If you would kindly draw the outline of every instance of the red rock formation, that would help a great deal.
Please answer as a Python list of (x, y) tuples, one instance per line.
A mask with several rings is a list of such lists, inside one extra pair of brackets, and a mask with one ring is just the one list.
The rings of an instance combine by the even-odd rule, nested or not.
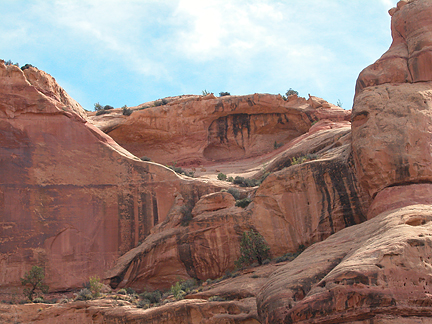
[(432, 59), (432, 54), (430, 48), (432, 44), (432, 9), (428, 0), (404, 0), (398, 2), (397, 7), (390, 10), (389, 12), (392, 17), (392, 21), (391, 26), (393, 41), (388, 51), (378, 60), (372, 65), (363, 70), (359, 76), (356, 86), (356, 94), (365, 88), (386, 83), (407, 83), (425, 81), (432, 81), (432, 73), (431, 69)]
[(165, 167), (152, 163), (143, 162), (119, 146), (111, 139), (84, 119), (85, 113), (46, 73), (30, 68), (23, 73), (18, 67), (0, 64), (0, 212), (1, 217), (0, 246), (0, 287), (4, 290), (20, 284), (19, 278), (34, 264), (44, 265), (50, 289), (68, 289), (81, 286), (92, 275), (102, 275), (105, 270), (113, 266), (117, 258), (144, 240), (154, 225), (164, 221), (175, 200), (175, 195), (181, 193), (187, 202), (194, 203), (200, 196), (213, 190), (212, 186), (181, 178)]
[(258, 295), (258, 310), (263, 323), (369, 323), (373, 322), (384, 323), (390, 317), (392, 323), (403, 323), (407, 318), (425, 323), (430, 322), (432, 307), (430, 297), (432, 293), (431, 258), (432, 209), (430, 205), (412, 205), (403, 208), (383, 213), (365, 223), (342, 230), (321, 243), (317, 243), (309, 248), (296, 259), (275, 272)]
[(389, 51), (377, 62), (363, 71), (358, 79), (352, 119), (352, 146), (355, 171), (362, 187), (367, 191), (372, 200), (368, 213), (369, 221), (340, 231), (324, 241), (310, 247), (294, 261), (273, 274), (258, 296), (258, 310), (264, 323), (396, 323), (431, 322), (431, 260), (432, 208), (430, 194), (432, 188), (431, 157), (432, 121), (431, 106), (432, 88), (431, 79), (432, 63), (429, 59), (431, 1), (422, 0), (399, 1), (398, 8), (389, 11), (392, 15), (392, 29), (394, 41)]
[(245, 96), (225, 96), (217, 99), (213, 95), (188, 97), (170, 101), (165, 105), (138, 110), (134, 108), (133, 114), (128, 117), (121, 116), (119, 110), (110, 114), (91, 117), (92, 122), (107, 133), (121, 145), (139, 157), (146, 156), (163, 164), (173, 164), (177, 161), (177, 165), (200, 164), (213, 161), (237, 160), (260, 155), (273, 151), (274, 143), (285, 144), (309, 130), (312, 121), (327, 118), (337, 121), (349, 120), (350, 112), (330, 104), (319, 98), (311, 97), (307, 100), (292, 95), (287, 102), (279, 95), (256, 94)]

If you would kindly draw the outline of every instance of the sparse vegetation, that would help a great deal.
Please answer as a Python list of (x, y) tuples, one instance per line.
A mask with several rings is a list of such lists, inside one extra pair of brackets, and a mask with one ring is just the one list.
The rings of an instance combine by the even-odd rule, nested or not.
[(207, 90), (203, 90), (202, 93), (203, 96), (206, 96), (210, 94)]
[(216, 296), (213, 296), (209, 297), (208, 301), (210, 302), (221, 301), (226, 301), (226, 299), (220, 296), (214, 295)]
[(148, 302), (148, 304), (155, 304), (160, 302), (162, 297), (162, 295), (160, 291), (158, 290), (157, 290), (150, 292), (146, 292), (142, 293), (139, 295), (143, 300), (147, 300)]
[(343, 104), (339, 98), (337, 101), (337, 106), (342, 108)]
[(126, 105), (122, 107), (122, 114), (126, 116), (130, 116), (133, 112), (133, 110), (128, 108)]
[(19, 63), (13, 63), (12, 60), (6, 60), (8, 61), (4, 61), (4, 63), (7, 67), (8, 66), (12, 65), (19, 66)]
[(227, 175), (221, 172), (221, 173), (218, 174), (217, 179), (222, 181), (226, 181), (227, 177)]
[(252, 229), (249, 231), (243, 232), (241, 241), (240, 246), (240, 258), (236, 261), (236, 265), (239, 267), (252, 264), (253, 262), (257, 261), (259, 265), (262, 265), (263, 261), (268, 258), (270, 253), (270, 249), (265, 240), (261, 234)]
[(83, 301), (90, 300), (93, 298), (92, 292), (87, 288), (82, 288), (78, 293), (75, 299), (79, 301), (79, 300)]
[(150, 162), (151, 160), (151, 158), (144, 156), (140, 158), (142, 159), (140, 160)]
[(29, 299), (27, 300), (33, 301), (34, 297), (40, 294), (44, 294), (48, 292), (49, 288), (44, 281), (45, 277), (44, 268), (37, 266), (33, 266), (30, 271), (25, 273), (24, 278), (21, 278), (21, 285), (26, 286), (23, 290), (23, 294)]
[(184, 170), (180, 167), (176, 167), (175, 164), (174, 165), (168, 166), (166, 166), (175, 172), (179, 174), (181, 174), (190, 177), (194, 177), (195, 175), (196, 174), (192, 171), (188, 172)]
[(219, 95), (221, 97), (226, 96), (230, 96), (230, 92), (220, 92)]
[(31, 67), (35, 67), (32, 65), (27, 63), (26, 65), (25, 63), (25, 65), (21, 67), (22, 72), (23, 71)]
[(291, 165), (294, 165), (301, 164), (308, 161), (316, 160), (318, 157), (318, 155), (316, 154), (306, 154), (306, 155), (298, 157), (293, 157), (291, 161)]
[(170, 290), (176, 300), (178, 300), (183, 299), (186, 294), (184, 290), (182, 288), (179, 281), (172, 285)]
[(288, 97), (294, 95), (298, 96), (298, 91), (296, 91), (291, 88), (290, 87), (288, 91), (287, 89), (286, 95), (285, 93), (286, 97)]
[(242, 200), (237, 200), (235, 205), (238, 207), (245, 208), (253, 201), (251, 199), (247, 197), (248, 198), (240, 199)]
[(91, 293), (93, 298), (96, 298), (100, 296), (100, 292), (102, 288), (103, 284), (100, 282), (100, 278), (98, 276), (94, 276), (89, 278), (89, 289)]
[(235, 200), (238, 200), (240, 197), (240, 193), (238, 189), (234, 188), (230, 188), (226, 191), (229, 193), (233, 196)]

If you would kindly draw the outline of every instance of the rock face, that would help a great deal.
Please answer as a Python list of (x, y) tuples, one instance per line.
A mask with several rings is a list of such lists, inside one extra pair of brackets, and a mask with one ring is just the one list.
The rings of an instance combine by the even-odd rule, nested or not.
[(85, 112), (46, 73), (30, 68), (23, 73), (18, 67), (0, 64), (0, 210), (1, 219), (0, 243), (0, 286), (3, 291), (21, 284), (19, 279), (34, 264), (44, 265), (48, 282), (52, 290), (68, 289), (81, 286), (92, 275), (102, 276), (105, 270), (113, 266), (118, 257), (133, 248), (149, 234), (152, 227), (164, 221), (175, 200), (175, 195), (181, 194), (186, 202), (193, 203), (201, 196), (215, 190), (211, 185), (181, 178), (169, 169), (156, 164), (143, 162), (119, 146), (110, 138), (85, 120)]
[(356, 88), (357, 93), (367, 87), (389, 83), (407, 83), (427, 81), (432, 81), (432, 73), (431, 69), (432, 55), (430, 48), (432, 41), (432, 21), (431, 17), (432, 9), (428, 0), (405, 0), (399, 1), (397, 7), (390, 10), (389, 12), (392, 17), (392, 21), (391, 25), (393, 41), (389, 50), (378, 60), (372, 65), (362, 71), (357, 81)]
[(349, 120), (350, 113), (319, 98), (311, 97), (307, 100), (292, 95), (286, 102), (280, 95), (256, 94), (245, 96), (225, 96), (217, 99), (212, 95), (181, 98), (169, 102), (165, 105), (134, 111), (129, 117), (119, 116), (120, 111), (105, 115), (90, 117), (93, 123), (108, 134), (123, 147), (137, 156), (141, 157), (145, 156), (163, 164), (172, 164), (177, 162), (177, 165), (200, 164), (216, 161), (237, 160), (261, 155), (273, 151), (275, 143), (284, 144), (307, 132), (313, 121), (326, 118), (336, 121)]
[(401, 323), (404, 318), (412, 316), (420, 322), (423, 317), (429, 321), (432, 308), (430, 297), (432, 292), (431, 259), (432, 207), (428, 205), (413, 205), (383, 213), (365, 223), (342, 230), (321, 243), (317, 243), (309, 248), (293, 261), (275, 272), (258, 295), (258, 311), (264, 323), (371, 323), (370, 319), (377, 319), (377, 323), (384, 323), (381, 319), (391, 314), (393, 323)]
[(431, 84), (432, 66), (429, 58), (431, 2), (421, 0), (399, 1), (397, 8), (391, 10), (392, 18), (393, 45), (375, 64), (363, 70), (358, 79), (352, 118), (352, 167), (361, 186), (372, 200), (367, 215), (368, 221), (342, 230), (325, 240), (310, 247), (294, 261), (274, 273), (258, 295), (258, 311), (264, 323), (430, 323), (431, 269), (430, 255), (432, 230), (431, 177)]

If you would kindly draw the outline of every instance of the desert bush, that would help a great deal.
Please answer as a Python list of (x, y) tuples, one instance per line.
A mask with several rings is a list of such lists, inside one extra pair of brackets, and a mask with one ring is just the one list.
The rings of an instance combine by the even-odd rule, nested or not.
[(98, 102), (99, 103), (95, 103), (94, 106), (94, 110), (97, 111), (103, 110), (103, 106)]
[(245, 179), (244, 177), (236, 176), (233, 181), (234, 184), (237, 184), (241, 186), (242, 187), (254, 187), (260, 185), (261, 181), (256, 179), (248, 179), (250, 178)]
[(180, 281), (180, 285), (182, 290), (188, 293), (190, 290), (198, 285), (196, 279), (192, 278), (191, 279)]
[(235, 206), (243, 208), (246, 208), (252, 201), (251, 199), (247, 197), (248, 198), (246, 198), (239, 200), (236, 201)]
[(227, 177), (226, 174), (225, 174), (221, 172), (221, 173), (218, 174), (217, 179), (222, 181), (226, 181)]
[(240, 197), (240, 193), (238, 189), (234, 188), (230, 188), (226, 191), (229, 193), (233, 196), (235, 200), (238, 200)]
[(286, 95), (285, 93), (286, 97), (288, 97), (293, 95), (297, 95), (298, 97), (298, 91), (296, 91), (291, 88), (288, 90), (287, 89)]
[(269, 257), (269, 253), (270, 249), (261, 234), (252, 229), (249, 231), (243, 232), (241, 241), (240, 246), (240, 258), (236, 262), (237, 266), (249, 265), (258, 260), (258, 265), (262, 265), (263, 261)]
[(123, 288), (119, 290), (118, 289), (117, 294), (123, 295), (127, 295), (127, 293), (126, 289)]
[(90, 300), (93, 298), (92, 292), (87, 288), (82, 288), (78, 293), (75, 299), (75, 300), (79, 300), (83, 301)]
[(209, 297), (208, 301), (212, 302), (217, 301), (225, 301), (225, 298), (215, 295), (217, 296), (213, 296)]
[(271, 261), (270, 259), (265, 259), (262, 263), (262, 265), (266, 265), (272, 262)]
[(207, 90), (203, 90), (202, 93), (203, 96), (206, 96), (210, 94)]
[(162, 295), (160, 291), (158, 290), (156, 290), (152, 292), (145, 292), (140, 294), (139, 296), (144, 300), (148, 300), (150, 303), (155, 304), (160, 302), (162, 297)]
[(226, 96), (230, 96), (230, 92), (220, 92), (219, 95), (221, 97)]
[(45, 276), (43, 267), (33, 266), (30, 271), (25, 273), (24, 278), (21, 278), (21, 284), (24, 286), (30, 286), (23, 289), (23, 294), (31, 301), (33, 301), (34, 296), (40, 293), (44, 294), (48, 292), (49, 288), (44, 282)]
[(25, 64), (25, 65), (21, 67), (22, 72), (23, 71), (31, 67), (35, 67), (33, 65), (29, 64)]
[(140, 160), (145, 161), (151, 161), (151, 158), (144, 156), (140, 158), (142, 159)]
[(170, 290), (176, 300), (178, 300), (183, 299), (185, 294), (187, 294), (182, 289), (180, 282), (178, 281), (173, 286), (172, 285)]
[(109, 114), (112, 113), (108, 110), (99, 110), (96, 112), (96, 116), (97, 116), (105, 114)]
[(89, 289), (91, 292), (93, 297), (95, 298), (100, 296), (100, 292), (103, 286), (104, 285), (100, 282), (100, 278), (98, 276), (94, 276), (89, 278)]
[(133, 112), (133, 110), (128, 108), (126, 105), (122, 107), (122, 114), (126, 116), (130, 116)]
[(229, 182), (233, 182), (234, 180), (235, 179), (231, 176), (229, 177), (228, 177), (227, 181)]
[(293, 157), (291, 161), (291, 165), (295, 165), (304, 163), (305, 162), (315, 160), (318, 158), (318, 154), (306, 154), (306, 155), (298, 157)]

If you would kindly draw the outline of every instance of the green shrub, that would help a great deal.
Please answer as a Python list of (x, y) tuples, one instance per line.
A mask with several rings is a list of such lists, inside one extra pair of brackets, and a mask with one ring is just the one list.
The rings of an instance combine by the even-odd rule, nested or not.
[(228, 177), (227, 181), (229, 182), (233, 182), (234, 180), (235, 179), (231, 176), (229, 177)]
[(306, 154), (306, 155), (298, 157), (293, 157), (291, 161), (291, 165), (295, 165), (304, 163), (305, 162), (315, 160), (318, 158), (318, 154)]
[(127, 295), (127, 293), (126, 289), (123, 288), (121, 289), (118, 291), (117, 290), (117, 294), (123, 295)]
[(126, 290), (127, 294), (130, 295), (134, 295), (135, 294), (135, 290), (133, 288), (129, 287), (127, 287)]
[(180, 282), (176, 282), (176, 284), (172, 286), (170, 290), (176, 300), (184, 299), (183, 298), (186, 293), (182, 290), (182, 288)]
[(269, 257), (269, 253), (270, 249), (261, 234), (252, 229), (249, 231), (243, 232), (241, 241), (240, 246), (240, 258), (236, 262), (237, 266), (249, 265), (258, 260), (258, 265), (262, 265), (263, 261)]
[(44, 294), (48, 292), (49, 288), (44, 282), (45, 276), (43, 267), (33, 266), (30, 271), (25, 273), (24, 278), (21, 278), (21, 284), (24, 286), (30, 286), (23, 289), (23, 294), (31, 301), (33, 301), (34, 296), (40, 293)]
[(271, 263), (271, 260), (269, 259), (265, 259), (262, 264), (262, 265), (266, 265)]
[(79, 291), (75, 300), (80, 300), (82, 301), (91, 300), (93, 297), (92, 293), (89, 289), (85, 288), (84, 288)]
[(224, 298), (220, 296), (212, 296), (210, 297), (209, 297), (208, 301), (212, 302), (217, 301), (225, 301), (225, 298)]
[(177, 167), (174, 165), (170, 166), (166, 166), (175, 172), (179, 174), (180, 174), (190, 177), (194, 177), (194, 172), (190, 171), (191, 172), (188, 172), (184, 170), (180, 167)]
[(149, 302), (150, 303), (155, 304), (160, 302), (162, 297), (162, 295), (160, 291), (158, 290), (156, 290), (152, 292), (145, 292), (140, 294), (139, 296), (144, 300), (148, 300)]
[(226, 191), (229, 193), (233, 196), (235, 200), (238, 200), (240, 197), (240, 193), (238, 189), (234, 188), (230, 188)]
[(243, 208), (246, 208), (252, 201), (251, 199), (247, 197), (248, 198), (240, 199), (242, 200), (237, 200), (235, 206)]
[(126, 105), (122, 107), (122, 114), (126, 116), (130, 116), (133, 112), (133, 110), (128, 108)]
[(206, 96), (210, 94), (207, 90), (203, 90), (202, 93), (203, 96)]
[(293, 95), (297, 95), (298, 97), (298, 91), (296, 91), (291, 88), (288, 90), (287, 89), (286, 95), (285, 93), (286, 97), (288, 97)]
[(192, 278), (191, 279), (180, 281), (180, 285), (182, 290), (186, 292), (188, 292), (193, 288), (197, 286), (197, 282), (196, 279)]
[(100, 292), (103, 286), (104, 285), (100, 282), (100, 278), (98, 276), (94, 276), (89, 278), (89, 289), (91, 292), (93, 297), (95, 298), (100, 296)]
[(221, 172), (221, 173), (218, 174), (217, 178), (218, 180), (225, 181), (227, 178), (226, 174), (225, 174)]
[(31, 67), (34, 67), (30, 64), (25, 64), (25, 65), (21, 67), (22, 72), (23, 71)]
[(109, 114), (112, 113), (108, 110), (99, 110), (96, 112), (96, 116), (97, 116), (105, 114)]
[(260, 185), (260, 180), (252, 179), (245, 179), (244, 177), (236, 176), (234, 180), (233, 181), (234, 184), (237, 184), (241, 186), (242, 187), (254, 187)]

